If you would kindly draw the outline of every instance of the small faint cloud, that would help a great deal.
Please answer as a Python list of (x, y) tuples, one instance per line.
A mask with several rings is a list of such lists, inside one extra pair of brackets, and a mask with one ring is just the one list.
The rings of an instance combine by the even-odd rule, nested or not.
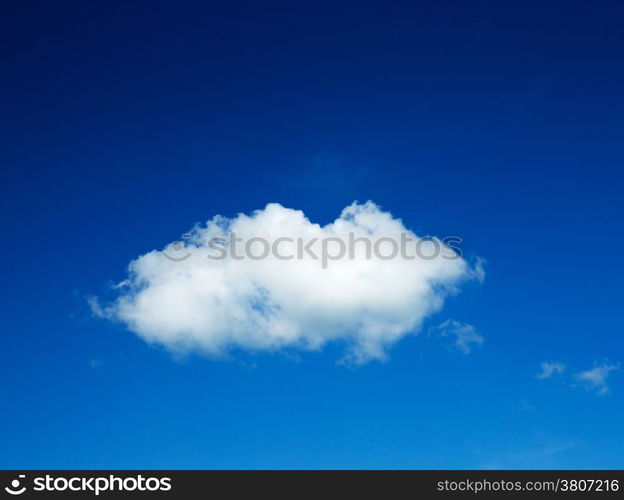
[(112, 285), (112, 289), (119, 290), (117, 289), (122, 289), (127, 286), (131, 284), (130, 280), (129, 279), (125, 279), (120, 282)]
[(520, 409), (526, 412), (531, 412), (535, 410), (535, 408), (528, 400), (523, 398), (520, 403)]
[(258, 364), (256, 361), (252, 361), (236, 360), (236, 363), (240, 366), (250, 371), (256, 370), (258, 368)]
[(537, 379), (547, 379), (551, 378), (555, 374), (561, 374), (565, 371), (566, 367), (563, 363), (557, 362), (542, 362), (540, 366), (541, 370), (536, 376)]
[(299, 354), (295, 352), (283, 351), (285, 352), (281, 353), (283, 359), (290, 362), (295, 363), (300, 363), (304, 360), (303, 359), (300, 354)]
[(91, 296), (87, 298), (87, 301), (94, 315), (101, 318), (105, 317), (106, 315), (105, 311), (104, 311), (96, 297)]
[(483, 283), (486, 275), (485, 268), (486, 259), (479, 257), (476, 258), (475, 266), (473, 272), (473, 276), (479, 283)]
[(595, 363), (593, 368), (579, 372), (574, 375), (575, 380), (577, 380), (581, 386), (585, 387), (589, 391), (594, 392), (598, 395), (605, 395), (609, 393), (610, 389), (607, 383), (607, 379), (612, 371), (618, 370), (620, 366), (619, 364), (610, 364), (606, 362), (602, 363)]
[(89, 366), (94, 369), (101, 367), (103, 365), (103, 361), (102, 361), (98, 359), (91, 359), (93, 360), (89, 360)]
[(431, 331), (440, 336), (446, 338), (453, 338), (454, 340), (453, 344), (458, 350), (464, 354), (469, 354), (474, 346), (479, 346), (484, 343), (484, 338), (478, 333), (473, 325), (462, 323), (453, 319), (449, 319), (437, 326), (433, 327)]

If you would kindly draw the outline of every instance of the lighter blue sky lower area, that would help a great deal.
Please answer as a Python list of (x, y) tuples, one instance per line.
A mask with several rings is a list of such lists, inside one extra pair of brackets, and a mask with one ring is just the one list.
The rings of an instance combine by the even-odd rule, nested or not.
[[(193, 354), (177, 360), (161, 349), (149, 346), (129, 332), (85, 317), (57, 318), (55, 324), (45, 323), (49, 331), (65, 333), (43, 338), (39, 327), (22, 326), (21, 345), (14, 345), (17, 353), (37, 337), (39, 344), (5, 375), (1, 391), (4, 410), (0, 416), (0, 468), (382, 468), (620, 468), (624, 452), (621, 436), (621, 374), (612, 374), (610, 393), (602, 396), (580, 384), (569, 372), (592, 367), (593, 355), (559, 348), (557, 357), (568, 364), (565, 371), (540, 380), (543, 349), (523, 348), (523, 326), (510, 324), (504, 333), (495, 328), (496, 315), (480, 328), (486, 341), (467, 355), (445, 342), (424, 335), (406, 337), (390, 351), (390, 360), (356, 367), (337, 365), (343, 346), (330, 345), (320, 353), (249, 355), (237, 352), (230, 361), (217, 361)], [(466, 295), (483, 295), (477, 288)]]

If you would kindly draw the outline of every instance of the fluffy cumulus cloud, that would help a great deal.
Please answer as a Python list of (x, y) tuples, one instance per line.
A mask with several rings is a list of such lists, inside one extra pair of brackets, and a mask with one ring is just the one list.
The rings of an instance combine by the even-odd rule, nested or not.
[[(93, 311), (100, 316), (123, 323), (147, 342), (162, 345), (175, 352), (200, 351), (218, 357), (238, 348), (246, 351), (317, 350), (329, 342), (340, 341), (345, 345), (345, 361), (356, 363), (385, 358), (388, 348), (407, 334), (418, 331), (427, 316), (441, 309), (446, 296), (457, 292), (460, 284), (471, 279), (483, 280), (483, 270), (479, 264), (472, 266), (440, 240), (420, 238), (406, 228), (401, 221), (371, 202), (347, 206), (335, 221), (323, 226), (312, 222), (301, 212), (272, 203), (250, 215), (241, 214), (231, 219), (218, 216), (192, 229), (183, 243), (169, 246), (161, 251), (151, 251), (130, 262), (127, 278), (115, 287), (116, 296), (108, 302), (92, 300)], [(458, 348), (468, 350), (471, 343), (481, 343), (474, 331), (457, 331)], [(394, 240), (407, 249), (394, 256)], [(370, 251), (366, 240), (380, 244)], [(233, 252), (232, 234), (240, 241)], [(268, 242), (278, 251), (267, 252)]]

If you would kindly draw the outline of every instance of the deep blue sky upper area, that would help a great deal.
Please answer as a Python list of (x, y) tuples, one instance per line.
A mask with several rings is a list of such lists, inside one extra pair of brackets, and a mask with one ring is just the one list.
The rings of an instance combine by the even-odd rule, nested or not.
[[(0, 343), (0, 468), (620, 468), (624, 465), (622, 368), (609, 374), (610, 393), (600, 396), (575, 382), (574, 374), (599, 364), (623, 362), (622, 265), (624, 66), (623, 5), (617, 2), (136, 2), (21, 2), (1, 7), (0, 36), (2, 60), (0, 131), (0, 214), (3, 229)], [(119, 326), (93, 317), (85, 300), (124, 278), (129, 260), (176, 239), (194, 223), (262, 208), (271, 201), (302, 210), (313, 222), (330, 223), (348, 203), (372, 199), (419, 234), (460, 235), (465, 256), (486, 258), (486, 280), (467, 285), (424, 325), (426, 329), (449, 318), (474, 325), (486, 342), (467, 356), (421, 333), (395, 344), (389, 361), (351, 368), (336, 365), (342, 346), (334, 345), (295, 361), (276, 354), (239, 354), (234, 361), (218, 361), (194, 354), (179, 360)], [(565, 363), (565, 373), (543, 381), (535, 378), (544, 360)]]

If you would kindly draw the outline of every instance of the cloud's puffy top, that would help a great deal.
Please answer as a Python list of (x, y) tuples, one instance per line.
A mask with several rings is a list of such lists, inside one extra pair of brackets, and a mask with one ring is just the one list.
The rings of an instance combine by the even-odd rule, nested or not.
[[(195, 227), (184, 247), (174, 254), (191, 256), (179, 263), (166, 259), (162, 251), (151, 251), (130, 262), (128, 278), (116, 287), (117, 299), (106, 305), (92, 304), (95, 313), (121, 322), (148, 342), (161, 344), (174, 351), (199, 350), (212, 355), (222, 355), (233, 349), (253, 351), (273, 351), (283, 349), (316, 350), (331, 341), (342, 340), (346, 345), (346, 360), (357, 363), (385, 357), (387, 348), (408, 333), (418, 331), (424, 318), (442, 307), (445, 296), (456, 291), (459, 284), (468, 279), (483, 279), (483, 272), (479, 266), (473, 268), (447, 248), (437, 258), (408, 260), (398, 256), (392, 259), (366, 258), (365, 244), (355, 245), (352, 259), (347, 255), (323, 269), (320, 262), (304, 254), (302, 258), (281, 261), (272, 254), (261, 260), (225, 258), (214, 260), (215, 250), (209, 246), (211, 239), (220, 237), (227, 239), (232, 232), (244, 241), (258, 236), (270, 241), (286, 237), (308, 241), (314, 238), (339, 238), (346, 242), (350, 233), (356, 237), (401, 239), (401, 232), (417, 238), (389, 213), (370, 203), (349, 205), (333, 223), (321, 226), (308, 220), (302, 211), (289, 209), (273, 203), (249, 216), (242, 214), (232, 219), (217, 216), (202, 226)], [(285, 242), (280, 248), (281, 254), (288, 254), (289, 243)], [(293, 242), (291, 252), (295, 256), (297, 251)], [(171, 246), (163, 251), (171, 253)]]

